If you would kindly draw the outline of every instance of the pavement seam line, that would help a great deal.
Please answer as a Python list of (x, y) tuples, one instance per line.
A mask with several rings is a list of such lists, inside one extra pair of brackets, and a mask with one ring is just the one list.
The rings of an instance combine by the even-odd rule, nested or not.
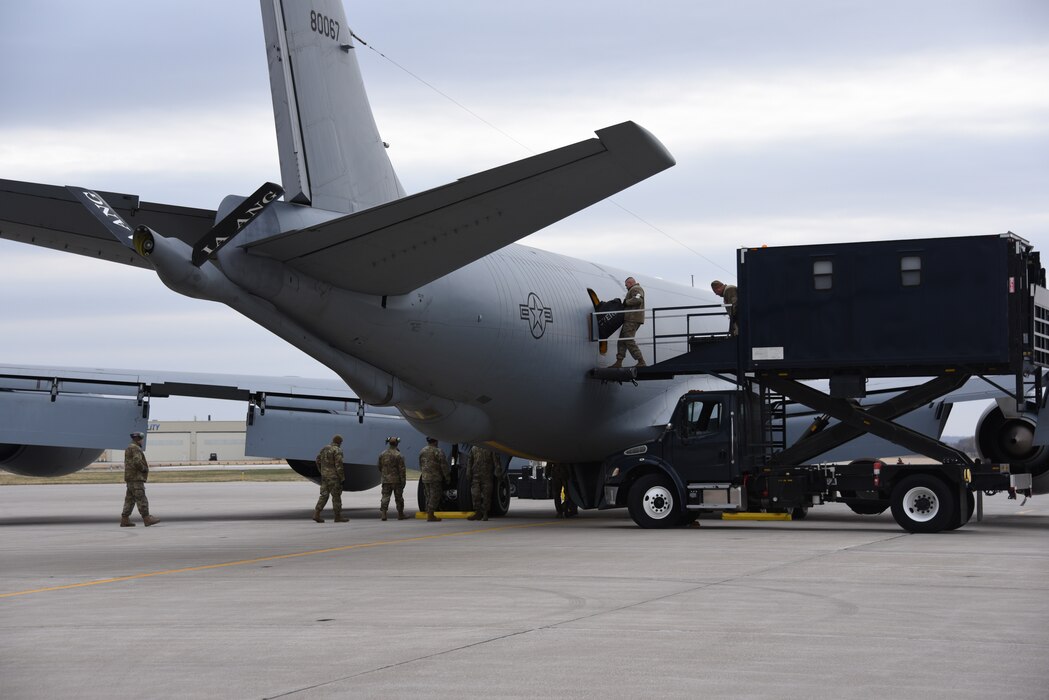
[(465, 530), (456, 532), (425, 535), (400, 539), (361, 543), (328, 548), (268, 556), (220, 563), (150, 572), (138, 574), (28, 590), (0, 593), (0, 599), (32, 594), (86, 587), (168, 575), (200, 571), (279, 560), (389, 545), (417, 542), (434, 539), (475, 534), (481, 534), (513, 529), (529, 528), (557, 524), (557, 520), (547, 522), (491, 527), (479, 530)]

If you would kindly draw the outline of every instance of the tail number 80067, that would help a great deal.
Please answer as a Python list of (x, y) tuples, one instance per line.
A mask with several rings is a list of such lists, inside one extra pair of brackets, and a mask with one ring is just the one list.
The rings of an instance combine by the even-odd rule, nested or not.
[(328, 37), (334, 40), (338, 40), (340, 32), (340, 25), (336, 20), (315, 11), (310, 11), (310, 24), (311, 30)]

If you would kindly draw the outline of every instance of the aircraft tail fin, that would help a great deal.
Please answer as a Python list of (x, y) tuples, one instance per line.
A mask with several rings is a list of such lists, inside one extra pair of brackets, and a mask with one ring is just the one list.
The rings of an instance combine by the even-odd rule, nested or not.
[(261, 0), (282, 179), (287, 201), (349, 214), (403, 197), (404, 192), (390, 162), (370, 108), (356, 56), (356, 45), (346, 20), (341, 0)]

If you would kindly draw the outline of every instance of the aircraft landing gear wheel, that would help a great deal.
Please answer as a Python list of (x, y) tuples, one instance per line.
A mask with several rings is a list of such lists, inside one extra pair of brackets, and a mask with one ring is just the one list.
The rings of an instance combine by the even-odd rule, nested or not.
[(468, 472), (465, 468), (461, 467), (457, 485), (457, 510), (464, 511), (468, 511), (473, 510), (471, 488), (471, 482)]
[(507, 515), (510, 507), (510, 486), (509, 477), (505, 474), (501, 477), (496, 477), (493, 487), (492, 500), (489, 516), (493, 517), (501, 517)]
[(894, 489), (891, 498), (891, 506), (893, 517), (902, 528), (912, 533), (932, 533), (939, 532), (949, 527), (955, 516), (955, 506), (950, 487), (939, 478), (925, 474), (914, 474), (900, 481)]
[(676, 489), (667, 477), (660, 474), (650, 474), (642, 477), (631, 487), (628, 498), (628, 509), (632, 518), (637, 525), (646, 529), (674, 527), (682, 523), (682, 510)]

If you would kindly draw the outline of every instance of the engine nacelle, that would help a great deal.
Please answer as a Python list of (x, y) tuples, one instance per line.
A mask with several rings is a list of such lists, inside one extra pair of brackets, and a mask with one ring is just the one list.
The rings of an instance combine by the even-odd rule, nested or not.
[(1007, 463), (1027, 469), (1032, 475), (1034, 493), (1049, 493), (1049, 445), (1035, 445), (1034, 439), (1037, 417), (1023, 412), (1007, 416), (997, 404), (992, 404), (982, 415), (977, 425), (975, 437), (976, 449), (981, 457), (993, 463)]
[[(344, 463), (345, 477), (343, 483), (343, 491), (361, 491), (373, 488), (381, 483), (381, 478), (376, 464), (360, 464)], [(315, 462), (307, 460), (287, 459), (288, 464), (297, 473), (315, 483), (320, 484), (320, 474)]]
[(0, 444), (0, 467), (15, 474), (32, 477), (53, 477), (71, 474), (82, 469), (96, 461), (104, 451), (104, 448), (89, 448), (30, 445)]

